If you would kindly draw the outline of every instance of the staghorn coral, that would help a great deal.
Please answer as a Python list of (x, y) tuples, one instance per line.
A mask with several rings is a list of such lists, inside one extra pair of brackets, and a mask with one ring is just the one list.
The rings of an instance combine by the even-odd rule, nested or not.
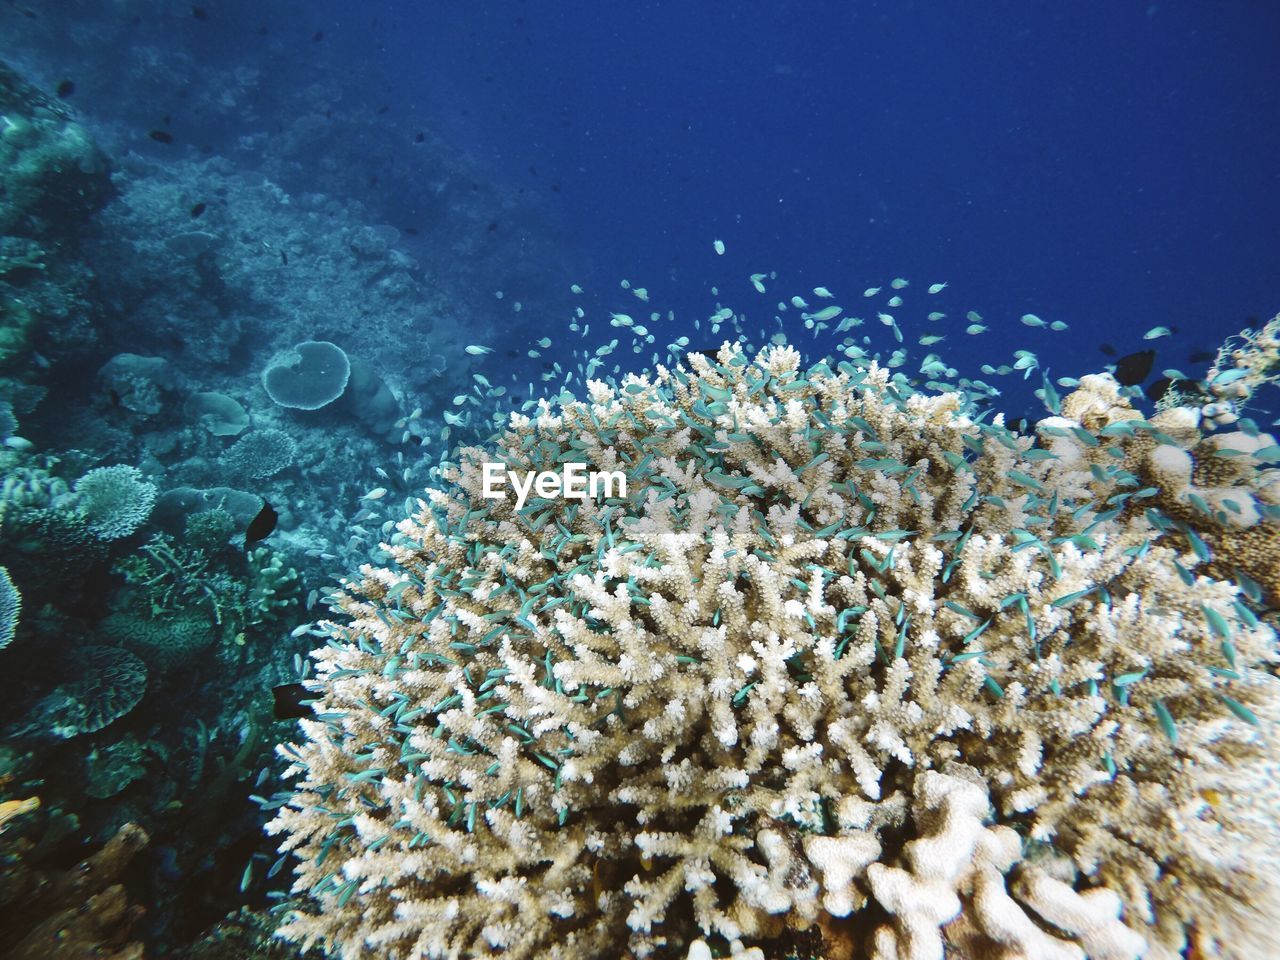
[[(346, 581), (328, 646), (317, 650), (317, 719), (302, 721), (304, 742), (281, 746), (299, 783), (268, 828), (301, 861), (282, 935), (342, 957), (707, 957), (710, 940), (741, 953), (792, 930), (820, 930), (831, 957), (1173, 957), (1190, 946), (1202, 956), (1249, 957), (1266, 950), (1268, 918), (1276, 914), (1277, 794), (1267, 768), (1280, 693), (1269, 672), (1276, 638), (1251, 610), (1247, 588), (1207, 574), (1213, 556), (1192, 525), (1163, 512), (1185, 489), (1150, 479), (1149, 463), (1200, 439), (1192, 428), (1179, 440), (1133, 412), (1108, 377), (1087, 381), (1033, 437), (969, 418), (962, 395), (923, 396), (875, 366), (801, 369), (795, 350), (771, 347), (753, 360), (726, 346), (717, 357), (614, 386), (590, 382), (590, 399), (513, 417), (492, 450), (472, 449), (387, 545), (394, 562)], [(626, 494), (603, 499), (483, 499), (479, 463), (490, 459), (516, 471), (553, 469), (570, 460), (627, 474)], [(1244, 525), (1274, 542), (1277, 525), (1259, 500), (1254, 472), (1214, 478), (1234, 489)]]
[(163, 534), (156, 534), (134, 554), (121, 559), (114, 568), (132, 588), (120, 596), (117, 610), (103, 620), (102, 629), (111, 639), (137, 651), (148, 663), (165, 668), (176, 666), (192, 654), (202, 652), (221, 635), (243, 645), (245, 631), (276, 620), (297, 603), (301, 579), (296, 569), (287, 565), (281, 555), (259, 546), (242, 558), (227, 542), (238, 527), (231, 516), (220, 508), (197, 513), (188, 518), (185, 537), (180, 543)]

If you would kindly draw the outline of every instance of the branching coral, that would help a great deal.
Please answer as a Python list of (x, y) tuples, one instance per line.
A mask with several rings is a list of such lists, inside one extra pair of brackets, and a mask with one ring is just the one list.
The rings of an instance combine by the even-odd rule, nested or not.
[(21, 595), (17, 588), (14, 584), (6, 567), (0, 565), (0, 649), (8, 646), (13, 640), (21, 611)]
[(234, 444), (224, 455), (223, 462), (238, 474), (256, 479), (268, 478), (291, 466), (295, 461), (297, 450), (294, 440), (283, 431), (272, 429), (259, 429), (248, 433)]
[(115, 638), (130, 646), (140, 646), (164, 662), (182, 659), (215, 640), (214, 625), (226, 636), (237, 636), (242, 643), (244, 630), (277, 619), (285, 609), (296, 604), (301, 579), (295, 569), (286, 565), (283, 557), (262, 547), (250, 551), (243, 566), (227, 549), (227, 536), (235, 528), (229, 515), (219, 509), (195, 514), (187, 524), (187, 541), (180, 544), (163, 534), (154, 535), (137, 553), (121, 560), (115, 568), (134, 589), (124, 608), (105, 622)]
[[(1268, 670), (1276, 638), (1253, 612), (1248, 588), (1210, 575), (1213, 556), (1192, 514), (1172, 516), (1187, 483), (1151, 466), (1201, 442), (1194, 428), (1176, 438), (1131, 410), (1108, 379), (1089, 380), (1034, 437), (969, 418), (961, 395), (920, 395), (878, 367), (801, 370), (795, 350), (773, 347), (753, 360), (726, 346), (717, 357), (612, 386), (590, 382), (590, 399), (513, 417), (493, 450), (467, 450), (447, 489), (432, 490), (387, 546), (395, 562), (347, 581), (329, 645), (315, 652), (319, 701), (302, 743), (281, 747), (300, 783), (269, 827), (301, 860), (283, 935), (346, 957), (707, 957), (712, 942), (741, 951), (790, 930), (820, 929), (833, 957), (1174, 957), (1190, 943), (1203, 956), (1257, 956), (1276, 910), (1277, 793), (1266, 771), (1280, 691)], [(627, 474), (627, 494), (603, 500), (483, 499), (479, 465), (487, 459), (514, 471), (552, 470), (569, 461)], [(1275, 542), (1262, 463), (1212, 479), (1240, 504), (1239, 525)]]
[(138, 469), (126, 464), (92, 469), (75, 483), (76, 506), (91, 531), (102, 540), (115, 540), (124, 538), (135, 532), (149, 517), (157, 495), (156, 487), (145, 479)]

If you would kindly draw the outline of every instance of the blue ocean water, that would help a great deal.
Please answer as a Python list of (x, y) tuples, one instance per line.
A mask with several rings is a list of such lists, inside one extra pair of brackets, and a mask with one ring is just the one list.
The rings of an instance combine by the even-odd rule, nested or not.
[[(328, 589), (377, 553), (385, 522), (459, 444), (484, 438), (495, 414), (582, 385), (588, 355), (595, 377), (651, 368), (677, 346), (710, 351), (739, 335), (757, 347), (782, 334), (810, 360), (910, 351), (898, 367), (919, 386), (924, 355), (995, 388), (982, 405), (1011, 419), (1045, 415), (1044, 383), (1099, 371), (1136, 351), (1156, 351), (1134, 400), (1149, 412), (1154, 382), (1168, 369), (1198, 381), (1224, 340), (1280, 311), (1280, 96), (1275, 66), (1280, 10), (1274, 3), (829, 2), (445, 3), (207, 0), (4, 0), (0, 7), (5, 178), (0, 190), (0, 434), (7, 438), (0, 560), (22, 605), (8, 657), (20, 691), (0, 714), (0, 831), (10, 801), (39, 796), (42, 808), (14, 814), (12, 863), (64, 869), (135, 821), (152, 839), (133, 869), (149, 917), (138, 934), (156, 955), (180, 955), (240, 905), (262, 908), (287, 876), (260, 829), (281, 767), (271, 693), (299, 680)], [(323, 393), (332, 370), (304, 374), (294, 399), (275, 396), (262, 375), (299, 342), (334, 342), (351, 361), (333, 397)], [(1274, 383), (1259, 390), (1247, 412), (1264, 430), (1280, 415)], [(103, 531), (93, 496), (126, 500)], [(980, 372), (1015, 362), (1017, 349), (1036, 354), (1027, 371)], [(1, 893), (0, 905), (23, 902), (21, 876)], [(843, 309), (826, 323), (802, 317), (832, 303)], [(223, 936), (255, 940), (254, 919)], [(93, 664), (87, 688), (73, 664)]]

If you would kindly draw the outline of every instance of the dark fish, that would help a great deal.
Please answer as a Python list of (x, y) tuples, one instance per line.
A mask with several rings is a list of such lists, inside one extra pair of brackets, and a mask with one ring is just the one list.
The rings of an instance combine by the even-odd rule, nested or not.
[(408, 438), (410, 442), (417, 446), (422, 446), (420, 445), (424, 442), (424, 438), (418, 435), (410, 433)]
[(418, 228), (411, 226), (407, 227), (404, 227), (402, 232), (412, 236), (417, 236), (419, 232)]
[(113, 407), (118, 408), (122, 407), (122, 401), (120, 396), (116, 390), (108, 388), (108, 397)]
[(278, 520), (278, 514), (264, 499), (262, 508), (249, 524), (245, 536), (245, 545), (246, 549), (252, 544), (264, 539), (274, 531)]
[(294, 682), (273, 687), (273, 713), (276, 720), (298, 719), (312, 716), (312, 711), (308, 705), (319, 697), (307, 689), (303, 683)]
[(1215, 351), (1200, 349), (1195, 349), (1188, 356), (1188, 361), (1194, 363), (1211, 362), (1215, 360), (1217, 355)]
[(194, 219), (199, 218), (204, 213), (207, 208), (206, 202), (199, 202), (191, 207), (190, 214), (191, 218)]
[(56, 86), (56, 95), (60, 98), (64, 99), (74, 94), (76, 87), (73, 81), (69, 79), (65, 79)]
[(1115, 347), (1109, 343), (1104, 342), (1099, 345), (1100, 352), (1109, 357), (1113, 357), (1117, 356), (1117, 351)]
[(266, 36), (268, 32), (266, 25), (260, 25), (256, 33), (260, 36)]
[(1115, 378), (1122, 385), (1130, 386), (1139, 384), (1147, 377), (1151, 370), (1156, 356), (1156, 351), (1152, 349), (1132, 353), (1119, 359), (1116, 365)]
[(1167, 377), (1161, 377), (1144, 388), (1145, 395), (1151, 402), (1156, 403), (1160, 401), (1173, 383), (1171, 379)]
[(149, 131), (148, 136), (154, 141), (164, 144), (170, 144), (174, 141), (172, 135), (165, 131), (158, 129)]
[(288, 260), (287, 252), (283, 248), (280, 252), (281, 260), (282, 265), (287, 266), (289, 261)]
[(1009, 421), (1005, 424), (1015, 433), (1024, 434), (1028, 432), (1030, 425), (1030, 421), (1025, 417), (1017, 417)]
[(487, 232), (492, 232), (497, 230), (499, 225), (497, 221), (490, 221), (487, 227)]
[(419, 143), (423, 143), (425, 139), (425, 135), (423, 132), (419, 132), (415, 135), (414, 142)]
[(384, 115), (389, 112), (390, 108), (388, 104), (384, 104), (379, 107), (375, 114), (379, 116)]
[(559, 193), (561, 192), (561, 188), (559, 184), (552, 184), (550, 189), (554, 192)]
[(208, 20), (208, 15), (206, 10), (202, 7), (193, 5), (192, 10), (192, 14), (193, 18), (203, 21)]
[(324, 31), (318, 31), (314, 33), (312, 38), (313, 42), (321, 42), (324, 38)]

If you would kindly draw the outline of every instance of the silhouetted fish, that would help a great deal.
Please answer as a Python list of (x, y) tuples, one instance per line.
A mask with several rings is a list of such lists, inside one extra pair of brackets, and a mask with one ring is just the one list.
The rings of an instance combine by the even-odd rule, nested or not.
[(76, 87), (73, 81), (69, 79), (65, 79), (57, 85), (55, 92), (57, 96), (64, 99), (74, 94)]
[(319, 696), (307, 690), (303, 683), (293, 682), (272, 687), (274, 719), (281, 720), (302, 718), (312, 716), (312, 711), (308, 705)]
[(122, 400), (116, 389), (108, 388), (108, 397), (113, 407), (118, 408), (122, 407)]
[(1114, 376), (1120, 384), (1128, 386), (1140, 384), (1147, 377), (1151, 370), (1156, 356), (1156, 350), (1148, 349), (1121, 357), (1117, 362)]
[(1188, 356), (1188, 360), (1193, 363), (1210, 362), (1214, 361), (1217, 355), (1215, 351), (1200, 349), (1195, 349)]
[(318, 31), (314, 33), (312, 38), (313, 42), (321, 42), (324, 38), (324, 31)]
[(199, 218), (205, 211), (207, 207), (205, 202), (199, 202), (191, 207), (190, 214), (191, 218), (194, 219)]
[(424, 142), (425, 138), (425, 134), (422, 132), (418, 132), (414, 138), (414, 142), (419, 143)]
[(1145, 394), (1150, 401), (1155, 403), (1161, 400), (1174, 381), (1167, 377), (1161, 377), (1144, 388)]
[(192, 6), (192, 14), (193, 18), (203, 21), (208, 20), (208, 16), (207, 12), (203, 7), (197, 6)]
[(281, 260), (282, 265), (287, 266), (289, 261), (288, 260), (287, 252), (283, 248), (280, 252)]
[(148, 135), (152, 140), (163, 144), (170, 144), (174, 141), (172, 135), (163, 130), (156, 129), (149, 131)]
[(1109, 357), (1114, 357), (1117, 355), (1117, 351), (1115, 347), (1109, 343), (1104, 342), (1099, 345), (1100, 352)]
[(245, 536), (245, 548), (264, 539), (275, 530), (278, 519), (278, 514), (264, 498), (262, 508), (249, 524)]

